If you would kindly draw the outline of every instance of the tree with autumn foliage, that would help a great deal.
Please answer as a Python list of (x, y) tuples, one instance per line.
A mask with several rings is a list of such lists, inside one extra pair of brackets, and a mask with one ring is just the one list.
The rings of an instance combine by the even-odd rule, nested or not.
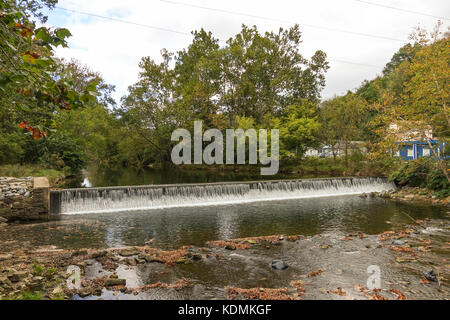
[[(441, 159), (444, 151), (438, 154), (432, 145), (430, 131), (434, 139), (448, 143), (450, 135), (450, 112), (448, 107), (449, 97), (450, 63), (448, 58), (450, 54), (450, 37), (440, 31), (441, 25), (440, 21), (431, 33), (419, 28), (409, 37), (415, 44), (401, 48), (408, 53), (409, 58), (399, 62), (391, 72), (385, 76), (384, 87), (378, 86), (379, 97), (372, 106), (379, 114), (372, 120), (372, 124), (380, 138), (377, 142), (373, 156), (378, 156), (397, 147), (396, 143), (400, 136), (413, 132), (417, 139), (427, 142), (442, 172), (450, 183), (446, 160)], [(395, 130), (392, 130), (391, 124), (395, 124)]]
[[(113, 144), (106, 141), (105, 137), (112, 127), (120, 127), (108, 110), (116, 105), (110, 94), (115, 88), (106, 84), (100, 76), (75, 61), (68, 62), (54, 57), (54, 49), (59, 46), (67, 47), (66, 39), (71, 35), (68, 29), (58, 28), (36, 27), (36, 19), (42, 23), (46, 21), (46, 16), (42, 14), (43, 7), (53, 8), (57, 0), (33, 1), (18, 1), (9, 0), (0, 2), (0, 121), (2, 125), (0, 129), (0, 164), (34, 164), (39, 163), (44, 167), (71, 172), (79, 170), (85, 166), (87, 160), (98, 161), (100, 151)], [(107, 128), (104, 133), (99, 130), (106, 124)], [(114, 136), (115, 141), (120, 140)]]
[(47, 136), (47, 132), (53, 128), (53, 117), (60, 111), (77, 108), (94, 99), (96, 95), (96, 84), (94, 83), (83, 92), (79, 93), (72, 88), (73, 84), (70, 80), (56, 77), (58, 63), (53, 54), (55, 48), (59, 46), (67, 47), (66, 38), (71, 35), (68, 29), (62, 28), (51, 29), (46, 27), (36, 28), (35, 17), (45, 22), (45, 18), (40, 11), (42, 4), (51, 8), (57, 2), (53, 0), (42, 1), (23, 1), (7, 0), (0, 2), (0, 106), (16, 124), (32, 135), (36, 140)]

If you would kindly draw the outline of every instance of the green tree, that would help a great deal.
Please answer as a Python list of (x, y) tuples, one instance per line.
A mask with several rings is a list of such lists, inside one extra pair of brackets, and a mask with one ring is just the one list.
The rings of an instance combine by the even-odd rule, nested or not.
[(322, 138), (324, 142), (331, 145), (334, 158), (336, 159), (337, 153), (335, 146), (338, 146), (344, 149), (345, 159), (346, 166), (348, 163), (349, 150), (351, 147), (351, 141), (358, 140), (361, 138), (362, 134), (361, 129), (363, 116), (367, 111), (368, 105), (366, 100), (351, 92), (349, 92), (344, 96), (336, 97), (324, 102), (321, 110), (320, 117), (322, 126), (321, 131)]
[(71, 87), (71, 83), (62, 78), (56, 78), (55, 73), (58, 63), (53, 56), (53, 50), (59, 46), (67, 47), (66, 38), (71, 35), (68, 29), (62, 28), (50, 29), (46, 27), (37, 28), (31, 18), (36, 17), (42, 20), (46, 20), (39, 10), (43, 5), (52, 7), (56, 2), (51, 0), (41, 1), (25, 1), (8, 0), (0, 2), (0, 107), (9, 113), (8, 117), (26, 131), (30, 132), (35, 140), (46, 136), (48, 130), (52, 128), (54, 115), (61, 111), (82, 106), (93, 98), (95, 93), (88, 90), (79, 95)]

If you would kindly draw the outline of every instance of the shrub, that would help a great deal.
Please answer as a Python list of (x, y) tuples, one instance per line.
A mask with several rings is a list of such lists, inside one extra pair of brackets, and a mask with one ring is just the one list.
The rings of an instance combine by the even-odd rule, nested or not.
[(430, 172), (433, 166), (431, 159), (425, 158), (420, 158), (415, 160), (406, 162), (401, 168), (390, 175), (390, 180), (395, 182), (399, 186), (421, 187), (425, 187), (427, 184), (427, 179)]
[(430, 173), (428, 177), (427, 186), (427, 188), (431, 190), (436, 191), (436, 196), (441, 197), (446, 197), (450, 196), (450, 184), (442, 171), (443, 170), (435, 169), (430, 172)]
[(56, 169), (63, 169), (67, 167), (73, 172), (76, 172), (82, 169), (86, 163), (86, 156), (78, 143), (70, 136), (60, 131), (58, 131), (50, 136), (48, 139), (42, 139), (42, 144), (39, 149), (41, 153), (40, 161), (45, 165), (49, 166)]
[(450, 196), (450, 184), (442, 171), (438, 165), (437, 161), (429, 158), (419, 158), (419, 159), (408, 161), (390, 176), (390, 180), (395, 182), (399, 186), (421, 187), (425, 187), (436, 192), (434, 193), (440, 197), (445, 197)]

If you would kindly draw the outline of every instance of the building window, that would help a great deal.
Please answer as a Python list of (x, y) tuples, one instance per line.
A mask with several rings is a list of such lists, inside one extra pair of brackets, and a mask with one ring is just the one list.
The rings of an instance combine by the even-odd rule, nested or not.
[(407, 149), (407, 156), (410, 157), (414, 157), (414, 151), (411, 147), (411, 149)]
[(430, 156), (431, 152), (432, 151), (428, 148), (424, 148), (423, 151), (423, 156), (426, 157)]

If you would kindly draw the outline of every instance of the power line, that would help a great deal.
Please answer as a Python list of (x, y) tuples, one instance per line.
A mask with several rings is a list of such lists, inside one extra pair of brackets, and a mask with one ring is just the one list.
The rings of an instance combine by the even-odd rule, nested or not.
[[(192, 4), (186, 3), (167, 0), (159, 0), (169, 4), (189, 7), (212, 11), (234, 15), (237, 15), (269, 21), (287, 23), (294, 24), (298, 23), (298, 22), (281, 19), (274, 18), (263, 16), (255, 15), (246, 13), (222, 9), (203, 6)], [(404, 43), (406, 40), (384, 36), (364, 33), (335, 28), (328, 27), (303, 23), (300, 23), (301, 26), (325, 30), (334, 32), (338, 32), (367, 37), (375, 38), (379, 39), (395, 41)]]
[(79, 11), (58, 6), (55, 6), (55, 8), (66, 11), (75, 13), (94, 17), (117, 22), (147, 28), (156, 30), (161, 31), (169, 32), (184, 35), (190, 35), (192, 34), (180, 31), (179, 31), (162, 27), (155, 26), (144, 24), (134, 22), (115, 18), (104, 16), (97, 14)]
[(385, 68), (382, 66), (374, 65), (370, 64), (366, 64), (362, 63), (352, 62), (344, 60), (334, 59), (329, 59), (329, 61), (341, 63), (351, 64), (356, 65), (370, 67), (379, 69), (380, 68)]
[[(192, 34), (185, 32), (175, 30), (162, 27), (155, 26), (138, 23), (131, 21), (119, 19), (114, 18), (97, 14), (80, 11), (57, 6), (54, 8), (70, 12), (84, 15), (102, 19), (126, 24), (131, 25), (167, 32), (179, 34), (187, 36), (191, 36)], [(336, 59), (327, 59), (331, 62), (335, 62), (349, 64), (362, 66), (375, 68), (379, 69), (384, 67), (380, 66), (354, 62), (344, 60)]]
[(410, 13), (418, 15), (426, 16), (441, 19), (446, 20), (450, 20), (449, 18), (437, 16), (421, 12), (405, 9), (399, 8), (372, 2), (360, 0), (352, 0), (354, 1), (369, 5), (381, 7), (399, 11)]

